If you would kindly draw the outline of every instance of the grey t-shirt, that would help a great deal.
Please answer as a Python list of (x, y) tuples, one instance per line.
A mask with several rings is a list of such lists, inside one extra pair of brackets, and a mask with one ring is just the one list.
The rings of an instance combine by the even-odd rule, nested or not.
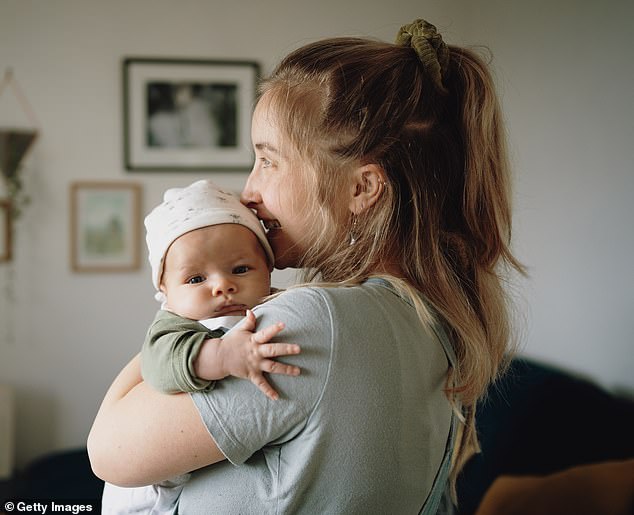
[(382, 281), (369, 281), (359, 286), (344, 288), (302, 288), (290, 290), (255, 309), (260, 328), (281, 320), (287, 325), (278, 340), (300, 344), (302, 354), (282, 359), (302, 367), (300, 377), (268, 376), (281, 398), (272, 402), (249, 382), (231, 377), (217, 383), (214, 391), (191, 394), (204, 422), (217, 445), (229, 460), (195, 471), (182, 493), (178, 512), (186, 514), (289, 514), (418, 513), (426, 500), (443, 459), (451, 422), (451, 408), (443, 391), (448, 367), (445, 336), (440, 326), (426, 331), (421, 327), (413, 307)]

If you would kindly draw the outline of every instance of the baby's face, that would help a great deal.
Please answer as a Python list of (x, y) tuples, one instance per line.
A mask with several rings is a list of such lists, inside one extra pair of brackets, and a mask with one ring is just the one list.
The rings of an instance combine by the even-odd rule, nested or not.
[(265, 253), (254, 233), (244, 226), (237, 224), (221, 224), (198, 229), (185, 234), (176, 239), (169, 248), (165, 260), (161, 288), (166, 297), (167, 310), (181, 316), (195, 320), (231, 315), (244, 315), (247, 308), (251, 308), (260, 302), (262, 298), (270, 293), (270, 272)]

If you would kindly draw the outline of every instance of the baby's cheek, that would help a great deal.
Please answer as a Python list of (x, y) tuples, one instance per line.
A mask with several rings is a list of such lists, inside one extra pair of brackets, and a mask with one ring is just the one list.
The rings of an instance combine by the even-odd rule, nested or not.
[[(202, 318), (208, 318), (208, 316), (201, 316), (205, 310), (205, 305), (203, 297), (199, 295), (190, 295), (181, 297), (177, 302), (172, 299), (171, 305), (172, 311), (181, 316), (195, 320)], [(168, 306), (170, 303), (168, 298), (168, 300)]]

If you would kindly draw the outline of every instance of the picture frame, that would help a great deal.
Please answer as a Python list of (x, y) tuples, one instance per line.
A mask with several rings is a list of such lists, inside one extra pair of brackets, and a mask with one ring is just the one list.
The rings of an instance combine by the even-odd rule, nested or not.
[(140, 266), (141, 184), (129, 182), (105, 182), (79, 181), (71, 184), (70, 188), (71, 204), (71, 267), (74, 272), (121, 272), (137, 270)]
[(0, 199), (0, 262), (6, 262), (11, 261), (12, 257), (12, 206), (10, 200), (6, 199)]
[(124, 162), (127, 171), (162, 171), (249, 170), (254, 162), (250, 142), (250, 126), (260, 68), (257, 62), (232, 60), (171, 59), (128, 57), (123, 60)]

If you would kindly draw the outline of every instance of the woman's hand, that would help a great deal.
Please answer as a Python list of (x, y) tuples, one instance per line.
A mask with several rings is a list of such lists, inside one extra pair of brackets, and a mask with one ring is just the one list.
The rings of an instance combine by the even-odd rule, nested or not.
[(218, 380), (230, 375), (239, 378), (248, 379), (253, 383), (266, 395), (273, 400), (277, 400), (279, 396), (264, 377), (263, 372), (296, 376), (300, 374), (299, 367), (285, 364), (271, 359), (279, 356), (299, 354), (300, 349), (298, 345), (283, 343), (267, 343), (284, 329), (284, 324), (280, 322), (255, 332), (256, 326), (256, 317), (250, 309), (246, 311), (246, 320), (224, 337), (220, 339), (210, 339), (205, 341), (194, 363), (195, 376), (205, 380)]
[(225, 459), (204, 425), (189, 395), (185, 394), (168, 395), (159, 393), (142, 382), (140, 367), (140, 355), (136, 355), (117, 377), (106, 394), (89, 434), (87, 445), (92, 468), (95, 474), (102, 479), (116, 485), (128, 487), (153, 484), (173, 476), (194, 470)]

